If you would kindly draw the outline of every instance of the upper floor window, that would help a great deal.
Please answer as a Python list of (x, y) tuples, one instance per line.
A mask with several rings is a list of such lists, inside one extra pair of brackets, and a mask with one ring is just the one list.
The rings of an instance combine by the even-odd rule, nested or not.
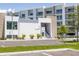
[(57, 18), (57, 20), (62, 20), (62, 15), (58, 15)]
[(21, 14), (21, 18), (25, 18), (25, 14)]
[(33, 15), (33, 13), (28, 14), (31, 15)]
[(7, 24), (7, 29), (12, 29), (12, 22), (8, 21)]
[(62, 24), (62, 22), (57, 22), (57, 26), (61, 26)]
[(52, 11), (46, 11), (46, 14), (52, 14)]
[(28, 10), (28, 16), (32, 16), (33, 14), (33, 10)]
[(33, 18), (31, 17), (28, 19), (33, 20)]
[(62, 9), (58, 9), (60, 10), (56, 10), (56, 14), (62, 13)]
[(74, 8), (67, 8), (65, 12), (74, 12)]
[(43, 12), (37, 12), (37, 16), (39, 16), (43, 15)]
[(10, 29), (15, 29), (13, 30), (17, 29), (17, 22), (13, 21), (7, 21), (7, 29), (12, 30)]

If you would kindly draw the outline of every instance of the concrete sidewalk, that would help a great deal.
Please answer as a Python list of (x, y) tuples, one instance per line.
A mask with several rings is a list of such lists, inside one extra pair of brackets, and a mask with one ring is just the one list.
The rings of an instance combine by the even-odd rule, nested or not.
[(6, 47), (19, 46), (35, 46), (48, 45), (54, 45), (63, 44), (63, 42), (56, 40), (49, 39), (51, 40), (46, 39), (48, 40), (1, 40), (0, 43), (0, 47)]

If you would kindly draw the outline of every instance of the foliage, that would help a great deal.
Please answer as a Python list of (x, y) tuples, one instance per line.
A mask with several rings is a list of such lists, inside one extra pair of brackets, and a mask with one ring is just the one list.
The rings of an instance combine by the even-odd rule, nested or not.
[(33, 39), (34, 37), (33, 33), (32, 35), (31, 33), (30, 38)]
[(63, 40), (64, 35), (69, 32), (68, 31), (68, 30), (66, 26), (63, 25), (59, 28), (58, 33), (58, 38), (60, 38), (60, 35)]
[(25, 37), (25, 35), (22, 35), (22, 39), (26, 38)]
[(63, 25), (59, 28), (58, 33), (64, 35), (62, 34), (66, 34), (68, 31), (67, 27)]
[(43, 36), (41, 34), (37, 34), (37, 39), (38, 39)]

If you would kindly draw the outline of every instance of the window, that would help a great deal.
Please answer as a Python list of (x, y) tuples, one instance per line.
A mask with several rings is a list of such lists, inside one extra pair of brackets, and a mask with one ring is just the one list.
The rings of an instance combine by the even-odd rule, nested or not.
[(68, 12), (74, 12), (74, 8), (70, 8), (69, 7)]
[(7, 35), (7, 38), (12, 38), (12, 37), (13, 36), (13, 38), (18, 38), (17, 37), (17, 35), (12, 35)]
[(57, 18), (57, 20), (62, 20), (62, 15), (58, 15)]
[(7, 24), (7, 29), (11, 30), (12, 29), (17, 29), (17, 22), (13, 21), (8, 21)]
[(52, 14), (52, 11), (46, 11), (46, 14)]
[(33, 15), (33, 13), (28, 14), (31, 15)]
[(7, 29), (12, 29), (12, 22), (8, 21), (7, 24)]
[(67, 13), (70, 12), (74, 12), (74, 7), (72, 7), (68, 8), (70, 7), (66, 8), (65, 12)]
[(37, 12), (37, 14), (38, 16), (43, 15), (43, 12)]
[(25, 18), (25, 14), (23, 14), (22, 13), (21, 18)]
[(12, 35), (7, 35), (7, 38), (12, 38)]
[(28, 10), (28, 16), (32, 16), (33, 14), (33, 10)]
[(13, 29), (17, 29), (17, 22), (13, 22)]
[(60, 10), (56, 10), (56, 14), (62, 13), (62, 9), (58, 9)]
[(61, 26), (62, 24), (62, 22), (57, 22), (57, 26)]
[(33, 18), (28, 18), (31, 20), (33, 20)]
[(17, 38), (17, 35), (13, 35), (13, 38)]

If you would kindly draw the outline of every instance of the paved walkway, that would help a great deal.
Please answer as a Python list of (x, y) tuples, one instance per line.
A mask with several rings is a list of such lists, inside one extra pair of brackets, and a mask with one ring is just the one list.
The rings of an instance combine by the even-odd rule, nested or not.
[(76, 50), (66, 48), (64, 49), (56, 49), (44, 50), (31, 51), (18, 52), (12, 52), (4, 53), (0, 53), (0, 56), (79, 56), (79, 49), (78, 51)]
[(46, 39), (42, 40), (37, 39), (39, 40), (1, 40), (0, 42), (0, 46), (2, 47), (4, 47), (7, 46), (5, 47), (10, 46), (32, 46), (45, 45), (52, 45), (63, 44), (63, 43), (57, 40), (52, 40), (48, 39), (50, 40), (47, 39), (45, 40)]

